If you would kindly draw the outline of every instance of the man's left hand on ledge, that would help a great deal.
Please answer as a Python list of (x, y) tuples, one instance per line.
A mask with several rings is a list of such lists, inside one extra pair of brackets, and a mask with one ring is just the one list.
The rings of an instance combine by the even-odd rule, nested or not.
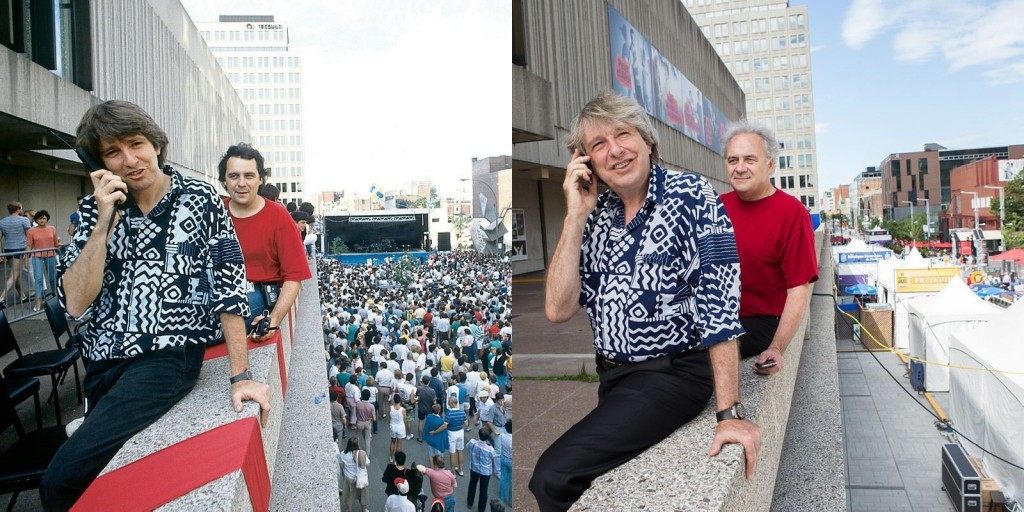
[(748, 420), (731, 419), (718, 422), (709, 454), (709, 456), (717, 456), (723, 445), (729, 443), (737, 443), (742, 445), (746, 460), (746, 478), (751, 479), (754, 475), (757, 456), (761, 443), (761, 430), (759, 426)]
[(262, 427), (266, 426), (270, 411), (270, 390), (267, 384), (262, 383), (251, 380), (244, 380), (231, 385), (231, 396), (234, 409), (237, 413), (242, 411), (242, 400), (252, 400), (258, 403), (261, 409), (260, 422)]

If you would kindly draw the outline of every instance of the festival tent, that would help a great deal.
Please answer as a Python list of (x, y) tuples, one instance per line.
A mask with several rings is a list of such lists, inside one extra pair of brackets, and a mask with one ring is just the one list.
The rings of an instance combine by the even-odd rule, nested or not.
[[(926, 273), (937, 269), (959, 269), (957, 265), (932, 265), (915, 250), (911, 250), (904, 260), (894, 260), (893, 262), (879, 261), (877, 273), (878, 301), (890, 304), (893, 310), (893, 348), (906, 352), (909, 348), (908, 305), (918, 301), (936, 295), (942, 288), (929, 291), (905, 291), (908, 287), (903, 283), (897, 283), (897, 274), (904, 272)], [(942, 281), (941, 286), (945, 286), (949, 281)]]
[(936, 295), (915, 301), (907, 305), (909, 328), (909, 344), (911, 357), (924, 360), (924, 388), (931, 392), (949, 391), (949, 368), (945, 366), (949, 361), (949, 337), (951, 333), (975, 328), (1004, 313), (1005, 310), (980, 298), (960, 279), (953, 279)]
[[(1014, 308), (976, 329), (955, 332), (950, 335), (950, 418), (962, 437), (969, 439), (1018, 466), (1024, 466), (1024, 438), (1021, 434), (1021, 427), (1024, 423), (1024, 344), (1020, 343), (1019, 331), (1024, 322), (1024, 309)], [(968, 453), (980, 459), (985, 470), (1002, 488), (1005, 494), (1018, 500), (1024, 499), (1024, 471), (999, 460), (969, 442), (963, 442)]]
[(855, 239), (845, 246), (833, 248), (833, 259), (836, 272), (836, 281), (841, 291), (846, 287), (861, 284), (873, 284), (876, 277), (875, 271), (876, 262), (889, 260), (893, 259), (891, 250), (883, 247), (867, 245), (863, 240)]

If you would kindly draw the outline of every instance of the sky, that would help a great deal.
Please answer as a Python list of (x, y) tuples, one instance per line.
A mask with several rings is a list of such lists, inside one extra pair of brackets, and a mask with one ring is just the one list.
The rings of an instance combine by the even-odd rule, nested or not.
[(937, 143), (951, 150), (1024, 143), (1024, 28), (1024, 0), (979, 1), (975, 0), (794, 0), (790, 4), (808, 6), (819, 181), (819, 192), (850, 182), (867, 167), (876, 166), (891, 153), (922, 151), (925, 143)]
[(193, 22), (216, 21), (221, 14), (269, 14), (289, 27), (290, 49), (303, 55), (306, 170), (306, 193), (345, 190), (367, 196), (372, 183), (387, 190), (403, 189), (412, 181), (431, 180), (443, 197), (468, 184), (458, 182), (472, 175), (472, 159), (511, 154), (511, 3), (506, 0), (386, 0), (306, 0), (296, 1), (262, 0), (181, 0)]

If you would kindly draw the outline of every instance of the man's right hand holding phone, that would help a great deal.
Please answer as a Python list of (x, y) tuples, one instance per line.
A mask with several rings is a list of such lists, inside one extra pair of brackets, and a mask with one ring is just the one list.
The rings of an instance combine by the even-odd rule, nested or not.
[[(97, 219), (107, 219), (116, 214), (117, 203), (124, 203), (127, 199), (128, 187), (121, 177), (108, 170), (100, 169), (90, 173), (90, 177), (94, 187), (94, 195), (96, 200), (98, 213), (97, 214)], [(109, 229), (108, 225), (102, 222), (97, 222), (96, 227), (98, 229), (105, 227)]]
[(775, 348), (770, 346), (761, 353), (758, 355), (757, 360), (753, 365), (753, 371), (761, 375), (771, 375), (780, 371), (783, 366), (783, 355)]
[(590, 156), (582, 154), (578, 149), (574, 149), (572, 158), (566, 168), (566, 175), (563, 184), (563, 189), (566, 196), (567, 206), (567, 214), (579, 216), (584, 220), (596, 206), (598, 192), (596, 184), (597, 176), (590, 166)]

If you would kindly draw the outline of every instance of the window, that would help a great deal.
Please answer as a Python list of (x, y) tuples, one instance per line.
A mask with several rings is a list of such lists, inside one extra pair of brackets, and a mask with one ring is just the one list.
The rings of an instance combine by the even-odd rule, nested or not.
[(909, 158), (905, 160), (905, 164), (906, 174), (907, 176), (911, 176), (911, 161)]
[(779, 144), (781, 150), (790, 149), (792, 148), (791, 138), (787, 137), (778, 137), (777, 140)]
[(784, 31), (786, 27), (785, 26), (785, 17), (772, 17), (770, 20), (770, 26), (772, 31)]
[(752, 50), (755, 53), (763, 53), (768, 51), (768, 44), (767, 39), (763, 38), (758, 39), (751, 40)]
[(730, 55), (731, 44), (727, 43), (719, 43), (715, 45), (717, 53), (721, 56), (726, 56)]
[(788, 69), (788, 56), (777, 56), (773, 58), (773, 67), (775, 70)]
[(751, 33), (762, 33), (767, 32), (767, 19), (763, 18), (751, 20)]
[(754, 81), (755, 91), (761, 92), (765, 92), (770, 90), (771, 85), (769, 77), (764, 77), (762, 78), (755, 78)]
[(776, 96), (775, 99), (775, 109), (785, 110), (790, 108), (789, 100), (789, 96)]
[(809, 94), (799, 94), (794, 96), (794, 108), (800, 108), (809, 107)]
[(747, 21), (737, 21), (732, 23), (733, 36), (744, 35), (747, 33)]
[(891, 175), (894, 176), (898, 177), (900, 174), (900, 161), (898, 160), (893, 160), (890, 162), (891, 168)]
[(796, 126), (798, 128), (811, 128), (810, 114), (795, 114)]
[(792, 130), (792, 116), (784, 115), (786, 116), (776, 116), (776, 128), (779, 130)]
[(792, 55), (792, 66), (795, 68), (802, 68), (807, 67), (807, 54), (801, 54), (799, 55)]
[[(804, 188), (808, 187), (808, 180), (806, 175), (800, 175), (799, 178), (799, 187)], [(800, 155), (801, 159), (804, 155)], [(803, 167), (803, 165), (800, 166)]]
[(806, 88), (809, 86), (808, 81), (808, 74), (793, 74), (793, 89)]
[(919, 158), (918, 161), (918, 171), (923, 174), (927, 174), (928, 167), (927, 162), (927, 158)]
[(785, 90), (789, 90), (789, 76), (787, 75), (774, 76), (774, 83), (773, 90), (778, 91)]
[(791, 35), (790, 41), (791, 47), (796, 48), (801, 48), (806, 46), (805, 36), (806, 35), (802, 34)]
[(805, 24), (804, 19), (804, 14), (794, 14), (789, 16), (789, 29), (800, 29), (804, 28)]
[[(789, 169), (793, 168), (792, 161), (792, 156), (788, 155), (784, 155), (779, 157), (779, 169)], [(791, 176), (787, 178), (789, 178), (790, 182), (790, 187), (792, 187), (792, 178)], [(783, 181), (785, 181), (786, 177), (783, 177)]]
[(734, 44), (734, 53), (738, 55), (743, 55), (749, 53), (749, 41), (735, 41)]
[(786, 42), (787, 40), (785, 36), (777, 37), (772, 38), (772, 50), (781, 50), (786, 48)]
[(721, 37), (727, 37), (729, 34), (728, 26), (727, 22), (722, 24), (718, 24), (714, 25), (714, 34), (716, 38)]

